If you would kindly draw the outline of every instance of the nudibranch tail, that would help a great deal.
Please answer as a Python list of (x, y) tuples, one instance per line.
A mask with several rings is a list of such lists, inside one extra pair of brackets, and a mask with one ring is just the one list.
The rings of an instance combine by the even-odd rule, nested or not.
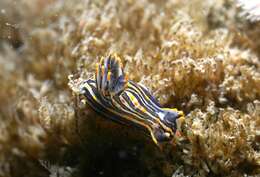
[(162, 142), (171, 140), (178, 132), (177, 129), (179, 129), (184, 120), (184, 116), (183, 112), (176, 109), (163, 108), (149, 91), (149, 90), (142, 85), (127, 79), (127, 74), (124, 72), (122, 63), (119, 57), (115, 54), (111, 54), (106, 57), (101, 59), (99, 63), (96, 66), (96, 72), (95, 77), (85, 80), (80, 79), (80, 84), (78, 80), (77, 82), (70, 81), (69, 86), (75, 91), (85, 97), (85, 101), (97, 112), (110, 119), (119, 123), (124, 124), (142, 129), (146, 134), (151, 136), (152, 140), (158, 145)]

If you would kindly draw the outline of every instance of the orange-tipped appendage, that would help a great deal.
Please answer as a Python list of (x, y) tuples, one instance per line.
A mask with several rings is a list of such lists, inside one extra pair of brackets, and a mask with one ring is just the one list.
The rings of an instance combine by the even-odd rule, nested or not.
[(107, 76), (107, 80), (110, 81), (111, 77), (111, 72), (109, 71)]

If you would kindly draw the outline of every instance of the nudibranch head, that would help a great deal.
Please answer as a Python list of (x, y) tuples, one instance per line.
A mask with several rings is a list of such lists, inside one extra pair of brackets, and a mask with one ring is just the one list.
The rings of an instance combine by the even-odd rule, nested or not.
[(127, 79), (127, 76), (123, 69), (122, 63), (119, 57), (115, 54), (111, 54), (106, 57), (101, 59), (96, 68), (96, 76), (86, 80), (81, 79), (77, 79), (74, 81), (70, 78), (69, 85), (73, 91), (81, 95), (84, 95), (86, 103), (90, 105), (93, 109), (107, 118), (119, 123), (140, 128), (149, 134), (157, 145), (161, 142), (170, 140), (178, 133), (184, 118), (183, 112), (176, 109), (164, 108), (158, 103), (147, 88), (140, 84), (134, 82)]
[(174, 132), (178, 129), (180, 129), (181, 126), (184, 120), (184, 114), (183, 112), (176, 109), (170, 109), (164, 108), (165, 112), (165, 117), (164, 115), (163, 121), (166, 125), (172, 128)]
[(167, 127), (167, 129), (165, 128), (160, 128), (160, 130), (157, 130), (155, 139), (159, 142), (167, 141), (173, 138), (175, 134), (176, 135), (178, 136), (180, 135), (181, 127), (183, 123), (184, 119), (185, 120), (183, 112), (176, 109), (163, 108), (162, 107), (161, 112), (158, 113), (158, 116), (160, 120), (161, 124), (165, 125), (162, 127)]

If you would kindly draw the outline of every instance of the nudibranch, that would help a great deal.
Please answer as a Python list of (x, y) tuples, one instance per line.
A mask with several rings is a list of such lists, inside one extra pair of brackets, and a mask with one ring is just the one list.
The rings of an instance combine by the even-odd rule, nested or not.
[(123, 70), (123, 66), (119, 57), (115, 54), (111, 54), (106, 57), (101, 59), (99, 63), (96, 66), (96, 72), (94, 76), (86, 80), (80, 79), (73, 80), (71, 76), (69, 76), (70, 81), (69, 84), (70, 88), (79, 95), (83, 95), (84, 101), (97, 112), (109, 119), (122, 124), (137, 127), (146, 132), (146, 135), (150, 136), (157, 146), (162, 142), (171, 140), (179, 131), (176, 129), (179, 129), (184, 119), (184, 115), (183, 112), (176, 109), (164, 108), (161, 106), (147, 88), (140, 84), (134, 82), (128, 79), (127, 75)]

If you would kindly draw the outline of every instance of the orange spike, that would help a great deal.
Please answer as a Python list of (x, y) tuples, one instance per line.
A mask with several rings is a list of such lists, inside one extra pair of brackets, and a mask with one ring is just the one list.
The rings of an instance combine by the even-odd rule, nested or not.
[(128, 80), (128, 73), (125, 73), (125, 76), (124, 79), (126, 83)]
[(107, 80), (110, 81), (111, 77), (111, 72), (109, 71), (107, 76)]
[(104, 61), (104, 57), (101, 57), (100, 64), (102, 65)]
[(96, 73), (98, 73), (99, 66), (100, 65), (96, 64)]
[(102, 70), (100, 71), (102, 71), (102, 75), (104, 75), (105, 70), (104, 66), (102, 66)]

